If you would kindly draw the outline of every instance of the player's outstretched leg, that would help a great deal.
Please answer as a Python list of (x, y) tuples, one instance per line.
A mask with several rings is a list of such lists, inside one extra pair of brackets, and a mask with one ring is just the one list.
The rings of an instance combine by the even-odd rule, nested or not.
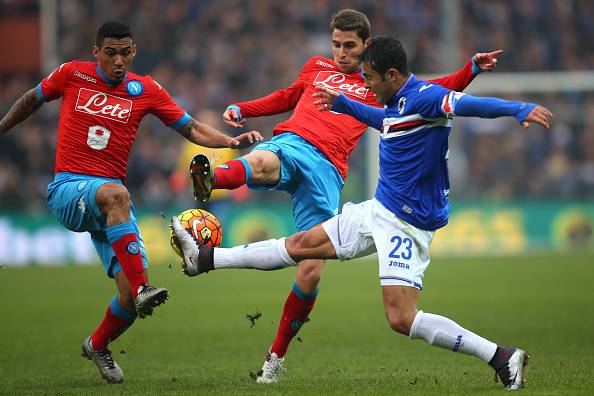
[(252, 269), (266, 271), (278, 270), (289, 266), (293, 266), (297, 264), (287, 252), (285, 245), (285, 238), (267, 240), (228, 248), (215, 248), (203, 245), (196, 241), (189, 231), (185, 229), (177, 217), (172, 217), (171, 224), (174, 240), (182, 254), (183, 260), (182, 269), (187, 276), (195, 276), (216, 269)]
[(97, 350), (93, 348), (91, 336), (88, 336), (85, 340), (82, 346), (82, 355), (96, 364), (103, 378), (109, 382), (114, 383), (119, 383), (123, 382), (124, 378), (123, 372), (116, 362), (113, 359), (111, 351), (106, 348)]
[(213, 262), (213, 258), (214, 248), (199, 244), (183, 226), (178, 217), (174, 216), (171, 221), (171, 225), (175, 242), (182, 253), (183, 261), (182, 267), (185, 274), (191, 277), (207, 272), (214, 269)]
[(195, 200), (202, 202), (206, 202), (210, 197), (213, 188), (215, 176), (211, 162), (205, 154), (197, 154), (192, 158), (190, 165), (190, 173), (193, 185), (193, 193)]
[(498, 346), (496, 353), (489, 363), (489, 364), (495, 371), (497, 376), (507, 390), (516, 390), (521, 388), (524, 386), (525, 380), (523, 376), (523, 370), (528, 361), (529, 357), (524, 350), (511, 347), (503, 346)]

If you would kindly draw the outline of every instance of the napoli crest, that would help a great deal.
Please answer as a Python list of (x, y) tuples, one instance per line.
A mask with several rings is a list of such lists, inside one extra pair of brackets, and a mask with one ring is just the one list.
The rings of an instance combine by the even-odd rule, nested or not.
[(139, 252), (139, 246), (137, 242), (136, 241), (132, 241), (127, 245), (127, 249), (128, 253), (133, 254), (138, 254)]
[(138, 96), (142, 94), (144, 89), (142, 84), (139, 81), (135, 80), (130, 80), (126, 85), (126, 89), (129, 95), (134, 97)]

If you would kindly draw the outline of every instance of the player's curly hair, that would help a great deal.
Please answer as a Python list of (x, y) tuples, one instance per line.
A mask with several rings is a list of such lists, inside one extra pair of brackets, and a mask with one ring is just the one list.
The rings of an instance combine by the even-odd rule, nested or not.
[(393, 68), (399, 71), (402, 75), (406, 76), (410, 73), (408, 65), (407, 54), (401, 42), (393, 37), (385, 36), (379, 36), (373, 38), (368, 46), (366, 47), (361, 55), (361, 61), (366, 63), (384, 79), (385, 74), (389, 69)]
[(97, 33), (96, 40), (96, 46), (100, 48), (103, 44), (104, 39), (108, 37), (111, 38), (115, 38), (119, 39), (127, 37), (131, 38), (133, 41), (133, 34), (130, 26), (126, 23), (122, 21), (108, 21), (103, 24), (99, 29)]
[(366, 15), (358, 11), (350, 9), (342, 9), (335, 13), (332, 17), (330, 25), (330, 31), (331, 33), (336, 29), (343, 31), (355, 31), (364, 42), (371, 36), (371, 30), (370, 23)]

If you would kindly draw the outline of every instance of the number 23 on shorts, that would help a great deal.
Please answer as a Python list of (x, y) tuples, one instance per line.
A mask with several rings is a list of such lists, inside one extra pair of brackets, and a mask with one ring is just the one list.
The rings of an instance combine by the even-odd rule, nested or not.
[(413, 242), (411, 238), (407, 237), (402, 237), (398, 235), (394, 235), (390, 240), (393, 247), (389, 254), (389, 258), (408, 260), (412, 259), (412, 254)]

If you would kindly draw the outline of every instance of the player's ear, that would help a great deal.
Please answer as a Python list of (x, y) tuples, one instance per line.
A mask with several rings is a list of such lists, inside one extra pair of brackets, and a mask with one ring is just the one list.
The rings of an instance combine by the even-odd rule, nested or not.
[(372, 39), (371, 38), (370, 36), (369, 38), (367, 38), (364, 42), (364, 48), (368, 47), (370, 44)]
[(94, 57), (98, 60), (98, 55), (100, 51), (100, 50), (95, 44), (92, 49), (92, 53)]
[(132, 49), (132, 58), (134, 58), (136, 56), (137, 52), (137, 48), (135, 44), (133, 44)]
[(391, 82), (394, 82), (399, 78), (400, 74), (397, 69), (393, 68), (391, 68), (386, 71), (386, 73), (385, 78)]

